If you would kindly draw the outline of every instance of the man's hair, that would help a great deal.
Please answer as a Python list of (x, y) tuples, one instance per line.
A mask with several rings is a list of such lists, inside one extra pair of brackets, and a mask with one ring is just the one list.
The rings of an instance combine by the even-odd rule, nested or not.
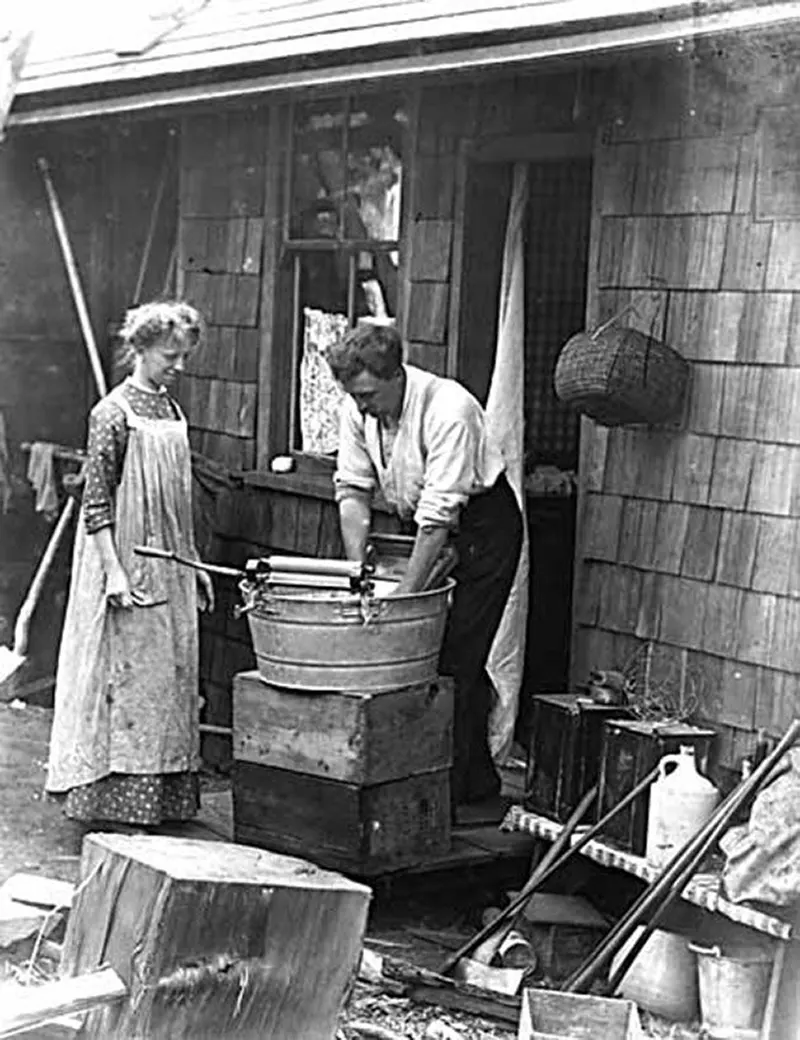
[(390, 379), (398, 372), (402, 364), (402, 338), (394, 326), (365, 322), (352, 329), (339, 341), (329, 348), (327, 358), (335, 378), (343, 385), (359, 375), (363, 370), (381, 379)]

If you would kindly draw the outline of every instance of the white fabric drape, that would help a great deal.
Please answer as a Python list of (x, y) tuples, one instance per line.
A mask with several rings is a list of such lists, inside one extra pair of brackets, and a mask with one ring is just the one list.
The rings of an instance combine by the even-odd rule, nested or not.
[[(497, 349), (486, 409), (489, 429), (502, 447), (507, 464), (507, 476), (525, 516), (523, 482), (524, 474), (524, 224), (528, 194), (527, 165), (518, 162), (513, 169), (513, 181), (506, 232), (500, 293)], [(517, 572), (501, 623), (490, 652), (487, 667), (496, 695), (489, 721), (489, 745), (494, 760), (500, 764), (507, 758), (512, 744), (524, 664), (528, 598), (529, 548), (526, 528)]]

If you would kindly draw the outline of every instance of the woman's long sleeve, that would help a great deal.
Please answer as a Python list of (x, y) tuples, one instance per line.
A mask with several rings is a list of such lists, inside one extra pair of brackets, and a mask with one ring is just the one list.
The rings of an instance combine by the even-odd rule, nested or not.
[(100, 401), (90, 414), (83, 500), (84, 520), (88, 534), (92, 534), (104, 527), (114, 525), (114, 505), (127, 445), (127, 429), (124, 414), (119, 407), (107, 401)]

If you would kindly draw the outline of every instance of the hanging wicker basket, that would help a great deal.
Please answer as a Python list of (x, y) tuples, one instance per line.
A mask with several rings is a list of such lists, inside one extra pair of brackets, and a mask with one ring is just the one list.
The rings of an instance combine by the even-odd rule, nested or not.
[(592, 333), (582, 332), (571, 337), (563, 347), (557, 361), (554, 377), (555, 392), (560, 400), (605, 426), (632, 424), (656, 425), (669, 421), (681, 413), (689, 377), (689, 363), (675, 350), (668, 345), (635, 329), (617, 326), (621, 313)]

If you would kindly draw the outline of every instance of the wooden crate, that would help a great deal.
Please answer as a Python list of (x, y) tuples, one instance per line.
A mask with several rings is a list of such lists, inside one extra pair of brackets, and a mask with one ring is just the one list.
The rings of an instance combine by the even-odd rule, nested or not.
[(420, 865), (450, 850), (450, 801), (449, 768), (443, 768), (383, 783), (363, 786), (237, 760), (233, 771), (233, 809), (235, 841), (300, 856), (325, 867), (365, 877), (404, 867)]
[(524, 989), (522, 995), (522, 1003), (517, 1040), (610, 1040), (642, 1040), (643, 1033), (636, 1005), (628, 1000), (537, 989)]
[[(609, 720), (604, 723), (598, 800), (599, 812), (603, 815), (620, 802), (655, 766), (663, 755), (677, 752), (682, 745), (692, 745), (695, 749), (698, 770), (705, 774), (715, 731), (685, 724), (660, 724), (636, 720)], [(641, 856), (645, 855), (649, 806), (649, 790), (645, 792), (626, 809), (613, 818), (604, 830), (604, 836), (612, 838), (619, 847)]]
[(587, 697), (567, 693), (539, 695), (533, 699), (526, 775), (525, 808), (561, 822), (566, 820), (587, 790), (596, 783), (599, 774), (603, 724), (606, 719), (629, 715), (625, 707), (599, 705)]
[(266, 683), (256, 670), (236, 675), (233, 687), (233, 753), (235, 760), (360, 785), (373, 785), (449, 767), (452, 761), (452, 726), (453, 680), (443, 677), (432, 683), (419, 684), (383, 692), (336, 691), (328, 692), (297, 692)]

